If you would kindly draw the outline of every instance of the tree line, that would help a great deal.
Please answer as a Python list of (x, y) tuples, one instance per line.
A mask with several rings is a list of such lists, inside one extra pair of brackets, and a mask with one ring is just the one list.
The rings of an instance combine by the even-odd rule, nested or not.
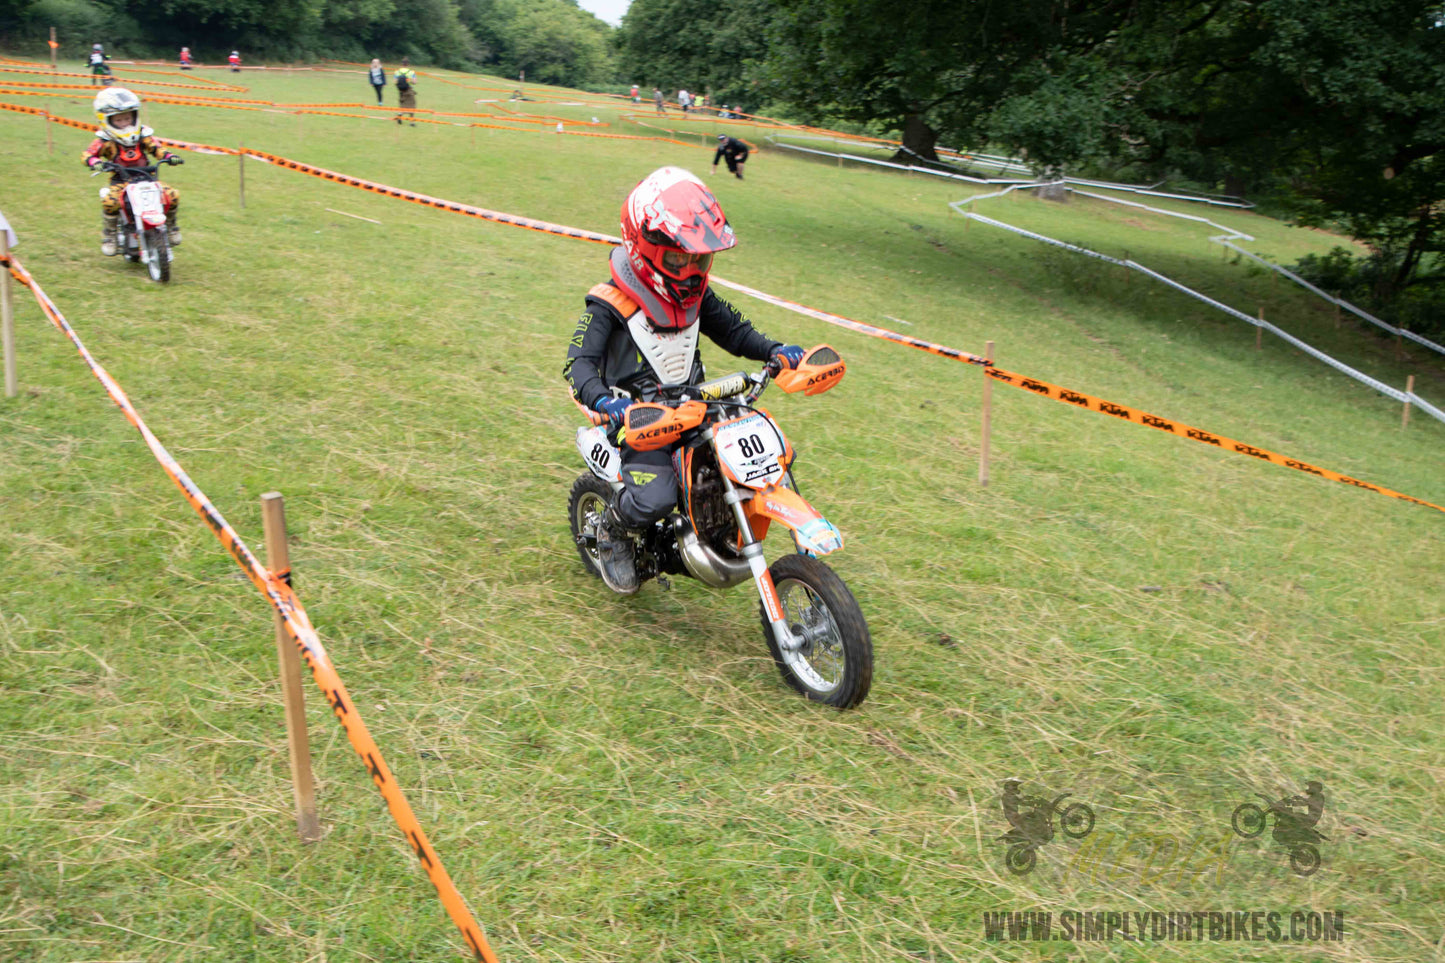
[(784, 111), (794, 120), (821, 125), (852, 123), (869, 132), (902, 139), (904, 160), (937, 162), (936, 145), (1015, 151), (1041, 172), (1083, 173), (1125, 180), (1172, 180), (1250, 198), (1303, 224), (1342, 230), (1368, 246), (1365, 255), (1344, 251), (1298, 265), (1312, 280), (1417, 331), (1445, 335), (1445, 5), (1436, 0), (863, 0), (634, 0), (618, 36), (619, 64), (646, 83), (681, 77), (713, 86), (721, 101)]
[(524, 70), (528, 80), (575, 87), (616, 84), (612, 27), (576, 5), (575, 0), (0, 0), (0, 33), (15, 49), (43, 49), (49, 27), (55, 26), (64, 52), (75, 57), (101, 41), (111, 55), (174, 58), (182, 45), (204, 60), (222, 61), (233, 48), (252, 60), (299, 61), (327, 57), (357, 61), (408, 56), (418, 63), (516, 76)]

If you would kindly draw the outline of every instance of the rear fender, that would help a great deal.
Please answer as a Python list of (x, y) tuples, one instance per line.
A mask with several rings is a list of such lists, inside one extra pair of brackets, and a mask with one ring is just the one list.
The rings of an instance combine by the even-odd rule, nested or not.
[(841, 533), (795, 491), (778, 485), (755, 493), (746, 506), (756, 537), (762, 538), (770, 521), (776, 521), (791, 530), (798, 552), (815, 557), (826, 555), (841, 549), (844, 543)]

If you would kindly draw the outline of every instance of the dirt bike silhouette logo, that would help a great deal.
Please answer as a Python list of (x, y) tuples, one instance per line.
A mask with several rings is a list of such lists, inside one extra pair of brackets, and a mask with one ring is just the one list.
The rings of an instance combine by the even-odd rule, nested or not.
[(1321, 857), (1315, 842), (1328, 839), (1314, 828), (1322, 815), (1325, 803), (1321, 782), (1311, 781), (1306, 784), (1305, 795), (1287, 796), (1271, 803), (1269, 796), (1256, 792), (1267, 804), (1266, 808), (1254, 803), (1243, 803), (1234, 810), (1231, 819), (1232, 830), (1242, 838), (1256, 838), (1263, 832), (1272, 813), (1275, 817), (1272, 840), (1288, 850), (1292, 871), (1301, 876), (1310, 876), (1320, 868)]
[(1066, 836), (1077, 840), (1086, 836), (1094, 829), (1095, 815), (1088, 803), (1074, 802), (1060, 808), (1061, 804), (1072, 793), (1066, 792), (1050, 800), (1041, 796), (1021, 796), (1019, 779), (1004, 780), (1001, 802), (1004, 815), (1012, 828), (1001, 839), (1009, 844), (1004, 862), (1011, 873), (1022, 875), (1029, 873), (1035, 866), (1037, 849), (1052, 840), (1054, 835), (1054, 817), (1058, 815), (1058, 828)]

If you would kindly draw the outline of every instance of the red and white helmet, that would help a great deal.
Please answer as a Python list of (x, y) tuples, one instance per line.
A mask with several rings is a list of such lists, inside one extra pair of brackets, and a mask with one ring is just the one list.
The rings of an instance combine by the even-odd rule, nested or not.
[(653, 292), (662, 306), (662, 317), (648, 311), (653, 326), (663, 329), (684, 329), (697, 318), (696, 309), (706, 291), (713, 253), (734, 247), (737, 240), (714, 195), (693, 174), (676, 166), (659, 168), (638, 184), (624, 201), (621, 216), (623, 246), (630, 265), (638, 280)]

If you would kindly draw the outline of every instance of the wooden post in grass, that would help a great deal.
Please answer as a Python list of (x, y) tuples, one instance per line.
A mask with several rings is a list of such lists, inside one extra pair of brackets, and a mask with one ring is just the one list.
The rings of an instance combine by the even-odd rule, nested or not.
[(9, 263), (9, 230), (0, 218), (0, 259), (6, 262), (0, 269), (0, 344), (3, 348), (4, 385), (6, 398), (13, 397), (17, 394), (17, 378), (13, 323), (13, 296)]
[[(284, 703), (293, 791), (297, 812), (296, 819), (299, 836), (306, 842), (318, 840), (321, 835), (317, 812), (306, 721), (300, 656), (295, 643), (287, 636), (280, 613), (273, 616)], [(273, 573), (290, 584), (290, 571), (283, 497), (279, 492), (269, 492), (261, 496), (267, 563)]]
[(238, 145), (239, 149), (238, 154), (239, 194), (240, 205), (243, 210), (246, 206), (245, 195), (244, 164), (245, 156), (244, 144), (243, 142)]
[(1404, 404), (1402, 415), (1402, 429), (1408, 427), (1411, 404), (1407, 397), (1413, 393), (1415, 377), (1413, 374), (1407, 377), (1407, 384), (1406, 389), (1407, 398)]
[(1262, 350), (1262, 334), (1264, 318), (1264, 310), (1261, 306), (1258, 310), (1258, 317), (1261, 324), (1256, 326), (1256, 350)]
[(56, 28), (51, 26), (49, 36), (49, 45), (52, 64), (52, 71), (57, 70), (56, 53), (58, 46), (56, 34)]
[[(991, 396), (992, 380), (985, 367), (982, 400), (982, 423), (980, 441), (980, 457), (979, 482), (981, 487), (986, 487), (989, 483), (989, 459), (991, 428)], [(984, 358), (991, 362), (994, 357), (994, 341), (988, 340), (985, 346)]]
[(51, 118), (51, 114), (49, 110), (49, 104), (47, 101), (44, 117), (46, 129), (47, 145), (48, 154), (53, 154), (53, 139)]

